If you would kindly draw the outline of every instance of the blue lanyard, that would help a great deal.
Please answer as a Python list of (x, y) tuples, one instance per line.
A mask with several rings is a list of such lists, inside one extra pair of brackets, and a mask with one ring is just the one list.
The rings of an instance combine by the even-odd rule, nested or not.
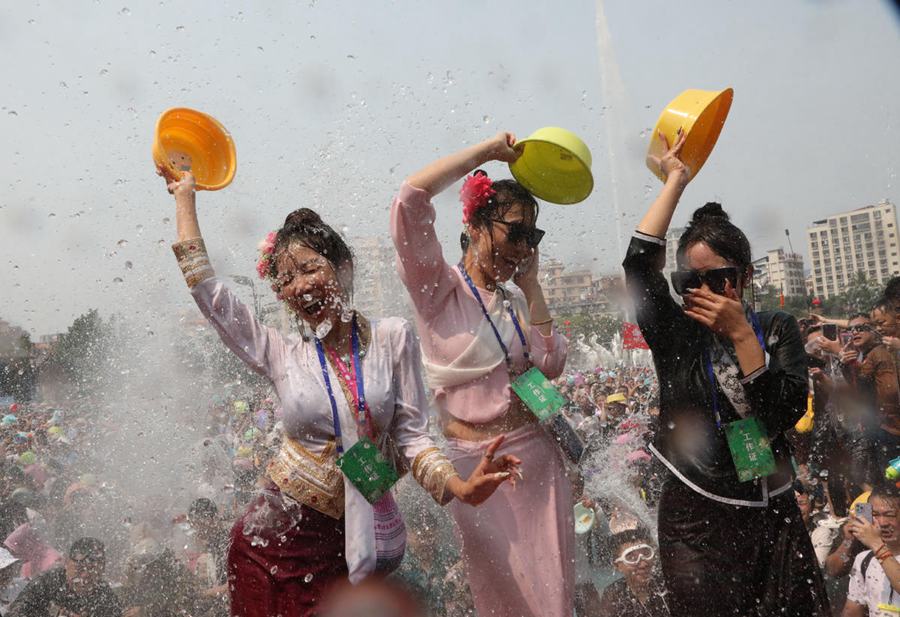
[[(707, 378), (710, 384), (712, 398), (712, 402), (717, 428), (721, 429), (722, 422), (720, 414), (720, 408), (717, 385), (709, 350), (704, 350), (703, 354)], [(755, 312), (751, 310), (750, 315), (751, 324), (758, 341), (764, 352), (766, 351), (766, 347), (760, 323), (758, 317)]]
[[(355, 314), (352, 321), (351, 343), (353, 358), (353, 364), (357, 393), (357, 404), (359, 421), (364, 427), (366, 420), (366, 406), (363, 377), (359, 353), (359, 344), (357, 322)], [(319, 339), (315, 338), (317, 353), (326, 389), (330, 402), (335, 433), (336, 448), (339, 455), (343, 455), (342, 435), (336, 402), (328, 372), (323, 345)]]
[[(482, 299), (477, 289), (462, 263), (459, 263), (457, 267), (468, 285), (479, 305), (485, 318), (489, 323), (496, 338), (504, 354), (505, 360), (508, 367), (511, 365), (510, 353), (497, 328), (490, 316)], [(526, 361), (530, 361), (530, 355), (528, 351), (527, 341), (523, 332), (519, 321), (511, 305), (509, 303), (506, 308), (512, 320), (524, 351), (524, 356)]]

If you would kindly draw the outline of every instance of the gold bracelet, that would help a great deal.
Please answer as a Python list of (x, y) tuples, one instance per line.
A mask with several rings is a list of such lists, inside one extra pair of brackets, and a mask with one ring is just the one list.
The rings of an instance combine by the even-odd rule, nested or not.
[(553, 322), (555, 318), (550, 318), (537, 322), (531, 321), (531, 325), (535, 326), (539, 326), (548, 324)]
[(200, 282), (215, 275), (211, 266), (206, 252), (206, 248), (202, 238), (193, 238), (187, 240), (176, 242), (172, 247), (181, 270), (189, 287), (193, 287)]

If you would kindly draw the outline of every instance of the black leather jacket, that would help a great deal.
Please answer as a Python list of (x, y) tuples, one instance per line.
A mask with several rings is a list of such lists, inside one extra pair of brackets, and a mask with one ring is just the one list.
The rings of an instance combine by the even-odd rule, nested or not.
[(713, 412), (712, 387), (716, 388), (723, 425), (741, 419), (718, 384), (709, 383), (702, 354), (712, 343), (713, 332), (686, 316), (671, 296), (668, 283), (662, 274), (665, 258), (665, 240), (636, 232), (623, 263), (627, 284), (636, 305), (638, 324), (652, 352), (660, 384), (660, 411), (659, 426), (652, 443), (654, 452), (681, 481), (707, 497), (736, 505), (767, 506), (769, 494), (786, 491), (793, 479), (790, 448), (784, 433), (805, 414), (808, 390), (806, 355), (796, 320), (785, 312), (763, 312), (758, 314), (767, 351), (767, 366), (741, 379), (753, 415), (760, 419), (768, 434), (779, 471), (765, 480), (742, 482), (738, 479), (723, 430), (717, 428)]

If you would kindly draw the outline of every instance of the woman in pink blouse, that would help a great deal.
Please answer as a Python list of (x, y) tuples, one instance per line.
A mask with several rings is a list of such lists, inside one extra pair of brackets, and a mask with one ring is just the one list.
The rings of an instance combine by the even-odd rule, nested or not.
[[(485, 444), (499, 435), (507, 436), (501, 451), (524, 460), (522, 483), (501, 486), (495, 498), (477, 510), (450, 506), (460, 533), (474, 600), (479, 615), (512, 616), (571, 617), (573, 609), (573, 581), (574, 532), (572, 491), (558, 445), (538, 424), (536, 418), (510, 390), (510, 381), (534, 365), (552, 380), (563, 372), (567, 350), (566, 340), (554, 330), (538, 278), (538, 244), (543, 232), (535, 227), (539, 206), (532, 195), (514, 180), (491, 181), (479, 171), (464, 184), (462, 259), (456, 267), (446, 261), (434, 229), (435, 209), (430, 199), (477, 167), (492, 160), (510, 162), (517, 158), (514, 135), (502, 134), (437, 161), (409, 177), (394, 200), (391, 212), (391, 232), (398, 255), (398, 270), (414, 304), (427, 378), (440, 412), (449, 456), (461, 474), (476, 468), (482, 461)], [(504, 287), (511, 278), (519, 289)]]
[(348, 579), (355, 584), (370, 575), (387, 573), (402, 560), (406, 532), (391, 494), (365, 496), (337, 465), (338, 455), (358, 444), (390, 454), (389, 439), (407, 462), (415, 479), (442, 505), (454, 498), (473, 506), (481, 503), (512, 475), (520, 461), (510, 456), (493, 457), (502, 440), (489, 443), (483, 464), (467, 472), (464, 481), (427, 433), (427, 400), (421, 378), (418, 346), (410, 325), (400, 318), (368, 319), (348, 306), (353, 283), (353, 256), (343, 239), (311, 210), (303, 208), (289, 214), (282, 228), (266, 237), (258, 270), (301, 322), (317, 333), (313, 336), (291, 337), (261, 323), (213, 272), (197, 221), (193, 176), (189, 173), (167, 185), (175, 196), (178, 242), (172, 245), (195, 302), (230, 350), (251, 368), (270, 379), (283, 407), (284, 444), (267, 469), (267, 484), (234, 526), (227, 560), (232, 615), (244, 617), (304, 616), (316, 614), (321, 595), (335, 582)]

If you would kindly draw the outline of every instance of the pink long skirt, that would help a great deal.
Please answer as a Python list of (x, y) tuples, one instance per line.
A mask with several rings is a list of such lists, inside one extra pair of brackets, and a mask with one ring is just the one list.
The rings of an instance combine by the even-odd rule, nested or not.
[[(524, 478), (515, 488), (506, 483), (488, 500), (476, 508), (454, 501), (449, 510), (455, 520), (468, 573), (468, 580), (478, 616), (489, 617), (571, 617), (573, 613), (574, 585), (574, 521), (572, 491), (557, 444), (540, 426), (530, 425), (509, 433), (497, 454), (513, 454), (521, 459)], [(473, 442), (449, 439), (446, 452), (463, 478), (467, 477), (478, 464), (489, 441)]]

